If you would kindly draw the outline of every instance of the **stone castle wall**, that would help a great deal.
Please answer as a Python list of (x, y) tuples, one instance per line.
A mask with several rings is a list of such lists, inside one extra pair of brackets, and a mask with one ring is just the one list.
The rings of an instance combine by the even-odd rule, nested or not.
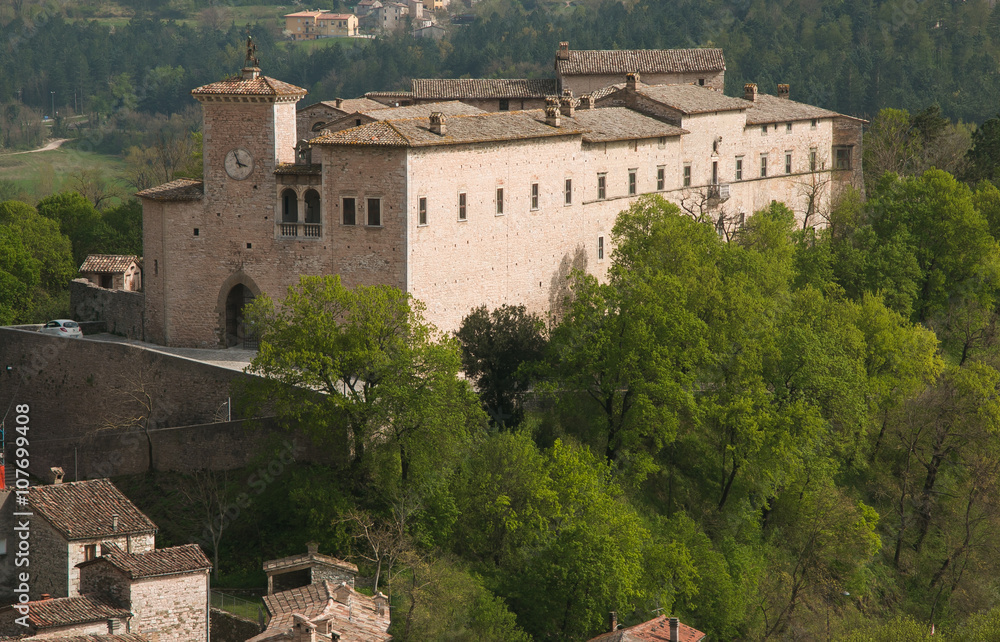
[(132, 339), (143, 340), (145, 335), (143, 318), (144, 296), (142, 292), (106, 289), (98, 286), (85, 279), (75, 279), (69, 283), (71, 316), (78, 321), (89, 322), (104, 321), (108, 332)]

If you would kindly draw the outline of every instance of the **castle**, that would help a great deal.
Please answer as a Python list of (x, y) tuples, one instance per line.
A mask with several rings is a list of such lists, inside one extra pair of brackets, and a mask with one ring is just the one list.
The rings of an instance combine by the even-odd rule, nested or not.
[[(749, 83), (740, 99), (722, 94), (725, 67), (721, 50), (617, 51), (574, 51), (564, 42), (556, 55), (556, 96), (517, 95), (529, 85), (500, 81), (449, 82), (413, 81), (422, 92), (369, 93), (368, 99), (387, 103), (384, 110), (349, 113), (341, 102), (295, 111), (306, 90), (263, 75), (250, 48), (242, 76), (196, 88), (191, 93), (203, 106), (204, 181), (179, 180), (140, 192), (144, 216), (145, 334), (153, 342), (179, 346), (229, 346), (248, 339), (242, 320), (243, 305), (262, 292), (278, 299), (302, 275), (338, 274), (347, 286), (383, 283), (399, 287), (425, 303), (427, 319), (444, 331), (455, 330), (471, 307), (522, 304), (543, 315), (563, 300), (568, 272), (577, 267), (603, 278), (611, 258), (610, 236), (618, 213), (643, 194), (659, 194), (727, 234), (747, 216), (778, 199), (795, 211), (802, 225), (816, 224), (842, 185), (860, 183), (862, 120), (791, 100), (787, 84), (770, 96)], [(439, 102), (458, 99), (469, 108), (443, 108)], [(297, 130), (314, 137), (298, 141)]]

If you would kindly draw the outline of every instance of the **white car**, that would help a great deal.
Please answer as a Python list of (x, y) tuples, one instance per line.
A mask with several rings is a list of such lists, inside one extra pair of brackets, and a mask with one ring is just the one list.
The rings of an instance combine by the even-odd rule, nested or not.
[(69, 338), (74, 338), (78, 339), (82, 338), (83, 333), (78, 323), (72, 320), (64, 319), (57, 319), (49, 322), (42, 327), (38, 332)]

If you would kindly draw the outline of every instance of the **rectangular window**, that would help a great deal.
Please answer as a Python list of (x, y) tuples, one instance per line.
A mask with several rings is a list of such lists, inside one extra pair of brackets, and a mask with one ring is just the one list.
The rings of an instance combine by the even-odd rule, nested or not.
[(785, 174), (792, 174), (792, 151), (785, 151)]
[(597, 250), (598, 256), (598, 260), (603, 260), (604, 256), (604, 237), (598, 237), (598, 246)]
[(598, 199), (603, 201), (606, 197), (606, 174), (601, 172), (598, 176)]
[(539, 183), (531, 183), (531, 210), (539, 210)]
[(814, 172), (817, 171), (817, 148), (811, 148), (810, 151), (809, 162), (810, 172)]
[(685, 163), (683, 167), (683, 187), (690, 187), (692, 179), (692, 172), (691, 163)]
[(786, 132), (792, 132), (792, 128), (793, 126), (791, 122), (790, 122), (786, 124)]
[(663, 150), (666, 146), (667, 137), (663, 136), (658, 138), (658, 148)]
[(461, 222), (467, 220), (467, 200), (466, 193), (459, 193), (459, 205), (458, 218)]
[(496, 215), (504, 215), (504, 192), (503, 188), (496, 188)]
[(500, 98), (498, 107), (499, 111), (508, 111), (509, 109), (509, 99), (501, 99)]
[(735, 160), (735, 181), (743, 181), (743, 164), (744, 156), (738, 156)]
[(767, 177), (767, 159), (768, 157), (766, 153), (760, 154), (760, 177), (762, 178)]
[(811, 129), (816, 129), (818, 125), (818, 120), (816, 119), (812, 119), (811, 122)]
[(564, 184), (564, 205), (572, 205), (572, 179), (566, 178)]
[(656, 187), (657, 191), (663, 191), (665, 188), (665, 167), (660, 165), (657, 169), (656, 182)]
[(837, 147), (834, 154), (835, 162), (835, 169), (840, 170), (851, 170), (851, 147)]
[(426, 197), (422, 197), (418, 199), (419, 207), (419, 225), (427, 225), (427, 201)]
[(767, 124), (763, 124), (761, 129), (762, 135), (766, 135), (767, 133), (767, 128), (768, 128)]
[(343, 211), (343, 225), (356, 225), (356, 199), (352, 197), (346, 197), (342, 199)]
[(628, 195), (635, 195), (637, 192), (637, 169), (630, 169), (628, 173)]
[(84, 561), (90, 561), (95, 559), (97, 555), (97, 548), (96, 544), (91, 544), (87, 545), (84, 545)]
[(381, 199), (377, 198), (367, 198), (367, 226), (381, 226)]

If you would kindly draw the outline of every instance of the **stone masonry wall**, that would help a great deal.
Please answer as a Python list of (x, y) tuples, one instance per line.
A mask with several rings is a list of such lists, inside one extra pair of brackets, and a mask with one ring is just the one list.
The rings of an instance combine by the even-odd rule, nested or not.
[(202, 572), (159, 577), (133, 581), (131, 588), (132, 631), (149, 635), (160, 642), (206, 642), (208, 638), (208, 570)]
[(143, 318), (144, 302), (144, 295), (140, 292), (104, 289), (85, 279), (75, 279), (69, 283), (71, 317), (79, 321), (104, 321), (108, 332), (132, 339), (144, 340)]
[(240, 617), (223, 610), (212, 608), (210, 612), (210, 639), (214, 642), (243, 642), (260, 633), (261, 629), (259, 623)]
[(31, 545), (29, 566), (16, 568), (14, 572), (28, 570), (31, 576), (29, 583), (30, 589), (29, 596), (33, 599), (40, 599), (42, 594), (48, 594), (54, 597), (71, 597), (70, 587), (76, 585), (72, 581), (67, 542), (44, 518), (37, 515), (30, 518), (30, 539)]
[[(647, 73), (641, 73), (641, 81), (647, 84), (699, 84), (700, 80), (704, 79), (704, 86), (719, 90), (724, 90), (724, 71), (718, 72), (695, 72), (667, 74)], [(560, 90), (571, 89), (577, 97), (608, 86), (625, 82), (626, 72), (619, 74), (574, 75), (560, 77)]]

